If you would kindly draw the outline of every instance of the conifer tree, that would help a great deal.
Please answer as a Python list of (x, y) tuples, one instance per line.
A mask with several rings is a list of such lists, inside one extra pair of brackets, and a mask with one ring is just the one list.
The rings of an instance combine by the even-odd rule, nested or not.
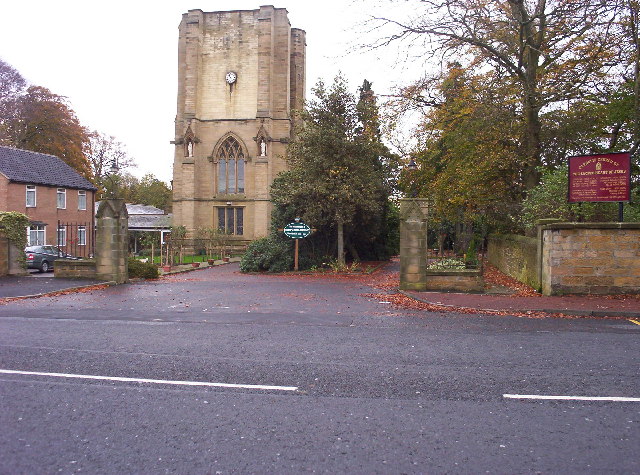
[[(325, 232), (334, 231), (338, 262), (344, 265), (346, 229), (363, 224), (359, 220), (363, 217), (380, 217), (386, 209), (385, 180), (385, 170), (379, 158), (385, 150), (377, 133), (375, 102), (361, 100), (358, 107), (354, 95), (348, 91), (344, 78), (337, 76), (329, 89), (320, 81), (313, 90), (315, 97), (301, 113), (301, 118), (295, 132), (295, 139), (289, 146), (287, 160), (290, 169), (275, 179), (271, 190), (273, 203), (295, 213), (312, 226)], [(348, 242), (352, 255), (357, 252), (358, 242)], [(365, 83), (364, 96), (371, 95), (370, 86)]]

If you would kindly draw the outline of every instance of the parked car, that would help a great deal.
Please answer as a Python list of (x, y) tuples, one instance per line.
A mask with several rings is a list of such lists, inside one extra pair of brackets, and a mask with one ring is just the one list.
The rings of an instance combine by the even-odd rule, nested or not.
[(53, 269), (54, 261), (61, 258), (72, 259), (79, 259), (66, 253), (56, 246), (45, 245), (43, 246), (29, 246), (25, 248), (27, 267), (30, 269), (38, 269), (41, 273)]

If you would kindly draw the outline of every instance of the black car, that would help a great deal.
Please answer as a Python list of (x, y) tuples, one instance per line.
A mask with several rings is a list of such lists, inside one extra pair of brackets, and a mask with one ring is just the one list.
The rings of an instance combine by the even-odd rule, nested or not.
[(53, 269), (54, 261), (61, 258), (70, 259), (78, 259), (75, 257), (67, 254), (56, 246), (45, 245), (43, 246), (30, 246), (25, 248), (27, 267), (30, 269), (37, 269), (41, 272), (46, 272), (49, 270)]

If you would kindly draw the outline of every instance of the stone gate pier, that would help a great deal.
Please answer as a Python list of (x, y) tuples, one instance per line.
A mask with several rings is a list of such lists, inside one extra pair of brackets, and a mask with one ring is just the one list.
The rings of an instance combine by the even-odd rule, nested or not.
[(96, 217), (97, 221), (95, 246), (96, 264), (96, 278), (106, 281), (112, 281), (119, 284), (128, 282), (128, 214), (124, 199), (107, 199), (100, 202)]
[(425, 290), (427, 285), (426, 266), (427, 262), (427, 234), (428, 200), (417, 198), (400, 199), (400, 290)]

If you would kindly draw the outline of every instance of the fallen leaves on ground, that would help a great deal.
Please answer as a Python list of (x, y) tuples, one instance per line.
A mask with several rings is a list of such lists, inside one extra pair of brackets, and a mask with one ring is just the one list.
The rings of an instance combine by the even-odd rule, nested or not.
[[(406, 309), (426, 311), (430, 312), (449, 313), (497, 316), (510, 316), (541, 319), (544, 318), (556, 318), (573, 319), (594, 318), (589, 316), (575, 315), (570, 315), (559, 313), (549, 313), (538, 311), (509, 311), (487, 310), (474, 308), (453, 306), (434, 304), (419, 301), (400, 293), (392, 294), (360, 294), (364, 297), (381, 302), (389, 302), (394, 306)], [(627, 320), (627, 317), (597, 317), (613, 320)]]
[[(107, 284), (96, 284), (96, 285), (72, 289), (68, 289), (57, 291), (47, 292), (42, 295), (36, 295), (32, 297), (42, 297), (40, 296), (52, 297), (82, 293), (89, 293), (98, 290), (104, 289), (110, 286)], [(0, 299), (0, 305), (6, 304), (6, 303), (19, 300), (24, 300), (26, 297), (8, 297)]]
[(483, 276), (486, 287), (502, 286), (515, 291), (511, 296), (514, 297), (526, 297), (541, 296), (541, 294), (531, 287), (503, 273), (493, 266), (485, 262), (483, 265)]

